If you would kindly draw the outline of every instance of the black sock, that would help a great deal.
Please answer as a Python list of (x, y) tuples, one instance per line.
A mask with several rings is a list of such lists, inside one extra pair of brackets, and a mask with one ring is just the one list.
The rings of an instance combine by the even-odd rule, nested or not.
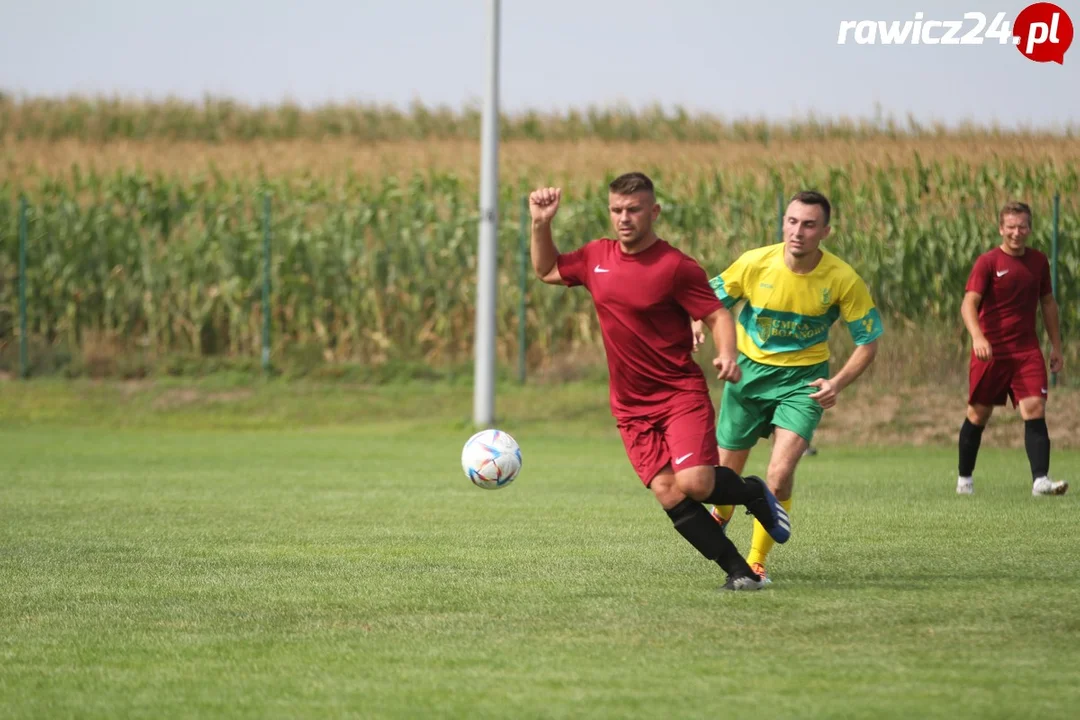
[(712, 493), (703, 501), (715, 505), (743, 505), (761, 498), (761, 490), (760, 485), (753, 483), (748, 483), (738, 474), (729, 468), (718, 465), (715, 469), (715, 484)]
[(735, 546), (727, 537), (720, 526), (711, 516), (702, 504), (690, 498), (686, 498), (677, 505), (666, 511), (678, 532), (707, 559), (714, 561), (730, 575), (744, 575), (751, 574), (750, 568)]
[(971, 477), (975, 467), (984, 427), (972, 423), (966, 417), (959, 433), (959, 477)]
[(1031, 469), (1033, 480), (1037, 478), (1047, 476), (1049, 472), (1050, 458), (1050, 440), (1046, 423), (1044, 418), (1025, 420), (1025, 446)]

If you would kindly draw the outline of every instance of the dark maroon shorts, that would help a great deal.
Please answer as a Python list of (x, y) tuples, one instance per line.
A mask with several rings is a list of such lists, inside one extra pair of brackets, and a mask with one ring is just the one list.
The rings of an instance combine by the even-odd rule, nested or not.
[(647, 418), (621, 419), (618, 425), (629, 460), (644, 485), (648, 486), (660, 471), (668, 464), (676, 472), (695, 466), (706, 465), (714, 466), (720, 464), (716, 440), (715, 411), (707, 394), (703, 395), (700, 403), (673, 406), (666, 412), (656, 413)]
[(1003, 358), (992, 357), (990, 361), (981, 361), (972, 354), (969, 371), (969, 404), (990, 406), (1005, 405), (1007, 399), (1011, 399), (1014, 407), (1024, 398), (1033, 396), (1046, 398), (1048, 388), (1045, 361), (1041, 351), (1036, 349), (1018, 356)]

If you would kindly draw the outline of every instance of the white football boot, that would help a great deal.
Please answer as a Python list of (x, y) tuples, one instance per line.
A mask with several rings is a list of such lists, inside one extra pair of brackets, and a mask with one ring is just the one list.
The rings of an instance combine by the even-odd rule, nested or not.
[(1063, 495), (1068, 491), (1068, 483), (1064, 481), (1051, 481), (1048, 477), (1044, 476), (1036, 479), (1033, 483), (1032, 490), (1032, 496)]

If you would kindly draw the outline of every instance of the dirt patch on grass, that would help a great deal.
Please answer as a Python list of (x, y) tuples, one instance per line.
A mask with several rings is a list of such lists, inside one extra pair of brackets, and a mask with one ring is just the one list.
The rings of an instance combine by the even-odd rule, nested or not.
[(154, 400), (152, 407), (156, 410), (170, 410), (185, 406), (230, 403), (242, 401), (252, 397), (253, 391), (249, 389), (241, 389), (226, 391), (211, 392), (193, 388), (179, 388), (168, 390)]
[(120, 394), (126, 397), (130, 397), (146, 391), (152, 388), (154, 384), (152, 380), (145, 379), (139, 380), (130, 380), (121, 382), (116, 385)]
[[(906, 388), (896, 393), (862, 392), (842, 395), (837, 406), (826, 413), (815, 437), (815, 444), (919, 445), (954, 445), (966, 411), (966, 398), (940, 392), (940, 387)], [(1047, 409), (1047, 422), (1053, 448), (1080, 448), (1080, 389), (1053, 389)], [(983, 436), (983, 443), (997, 447), (1024, 448), (1023, 422), (1017, 409), (1007, 406), (996, 409)]]

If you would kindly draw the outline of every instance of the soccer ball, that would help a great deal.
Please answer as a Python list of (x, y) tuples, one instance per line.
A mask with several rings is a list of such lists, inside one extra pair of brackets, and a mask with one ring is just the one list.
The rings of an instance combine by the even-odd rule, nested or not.
[(497, 489), (509, 485), (519, 474), (522, 464), (521, 450), (517, 442), (508, 433), (495, 429), (487, 429), (474, 434), (465, 444), (462, 451), (462, 468), (466, 476), (477, 486), (486, 489)]

